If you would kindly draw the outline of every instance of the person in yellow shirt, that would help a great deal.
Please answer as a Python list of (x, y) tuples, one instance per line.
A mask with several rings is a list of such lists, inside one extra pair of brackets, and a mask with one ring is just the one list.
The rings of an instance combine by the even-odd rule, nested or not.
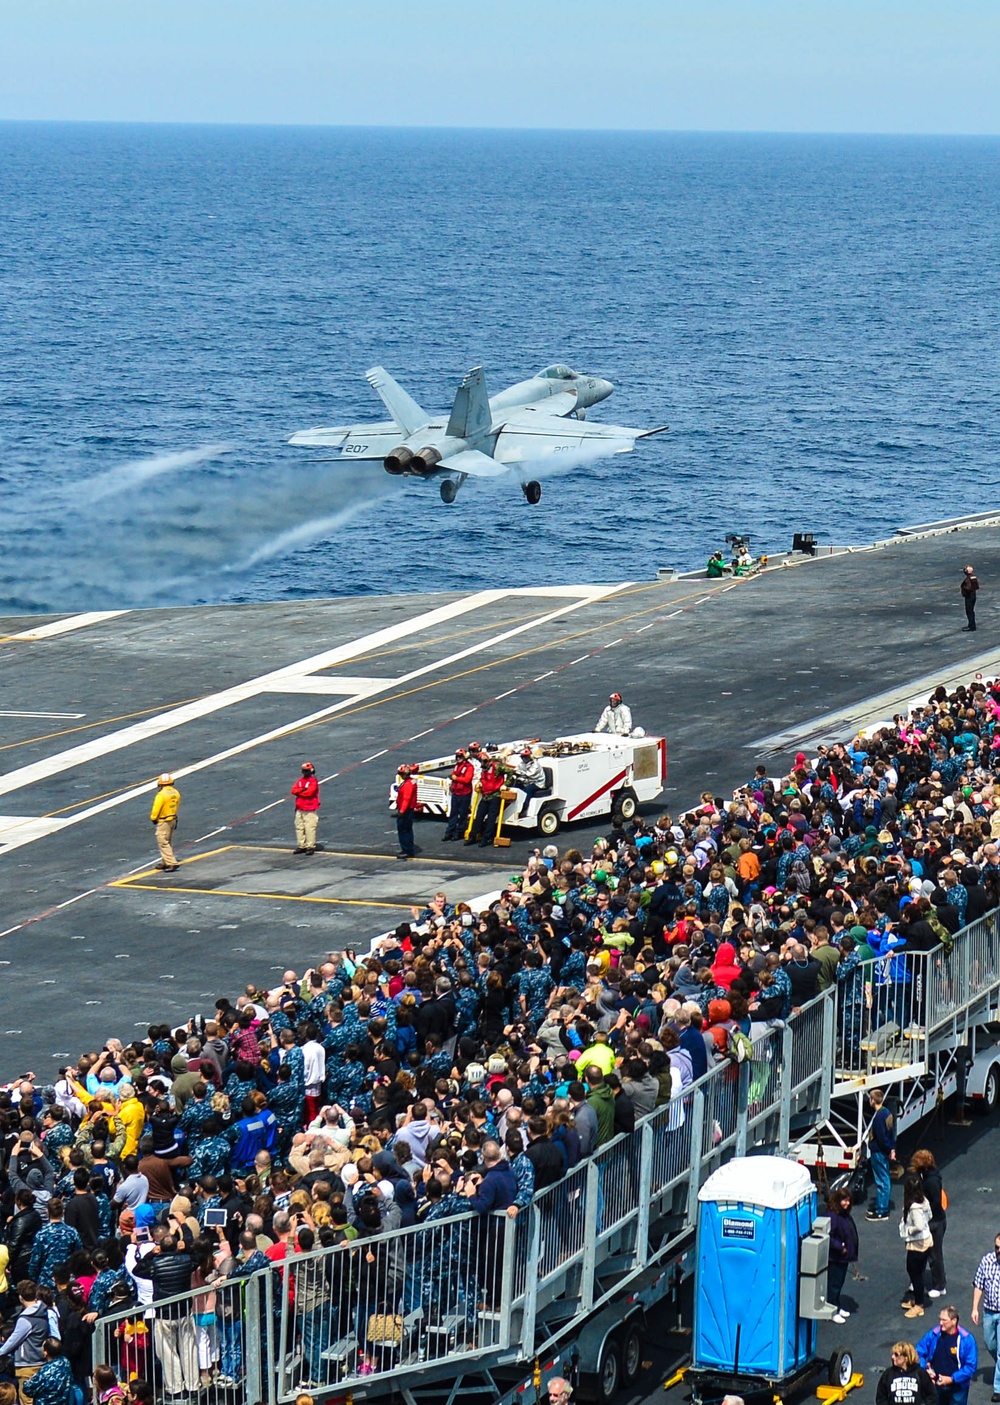
[(616, 1065), (616, 1056), (608, 1043), (606, 1033), (596, 1033), (592, 1044), (582, 1052), (577, 1063), (579, 1069), (584, 1070), (591, 1065), (596, 1065), (605, 1076), (613, 1071)]
[(176, 871), (179, 867), (172, 846), (172, 840), (177, 824), (177, 818), (181, 797), (173, 782), (173, 777), (168, 773), (163, 773), (158, 778), (158, 790), (153, 802), (150, 818), (155, 827), (156, 839), (160, 855), (160, 861), (155, 867), (166, 872)]
[(120, 1101), (117, 1110), (117, 1117), (124, 1126), (126, 1134), (124, 1147), (121, 1152), (121, 1158), (136, 1154), (145, 1124), (145, 1109), (137, 1097), (132, 1083), (122, 1081), (119, 1090)]

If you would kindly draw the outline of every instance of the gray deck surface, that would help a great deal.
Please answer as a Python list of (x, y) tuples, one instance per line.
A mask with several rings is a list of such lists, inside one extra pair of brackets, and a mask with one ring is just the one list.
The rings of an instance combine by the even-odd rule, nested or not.
[[(398, 761), (441, 754), (466, 741), (563, 734), (592, 726), (613, 687), (624, 693), (637, 723), (669, 737), (668, 807), (690, 803), (705, 785), (728, 795), (762, 757), (779, 770), (801, 740), (841, 735), (862, 721), (890, 715), (922, 679), (1000, 664), (991, 582), (1000, 579), (1000, 531), (978, 528), (794, 564), (743, 582), (689, 580), (610, 587), (603, 598), (531, 590), (463, 596), (406, 596), (133, 612), (33, 641), (10, 636), (46, 624), (39, 618), (0, 619), (2, 712), (83, 713), (63, 718), (0, 716), (0, 957), (6, 1000), (0, 1036), (0, 1073), (6, 1078), (29, 1066), (47, 1078), (60, 1058), (161, 1018), (179, 1020), (289, 964), (301, 969), (326, 951), (365, 943), (436, 886), (463, 897), (487, 890), (521, 864), (535, 841), (518, 837), (506, 851), (441, 845), (442, 822), (419, 822), (420, 865), (398, 864), (386, 793)], [(159, 771), (201, 767), (181, 779), (180, 873), (155, 874), (147, 785)], [(294, 857), (289, 789), (303, 759), (312, 759), (325, 783), (319, 835), (328, 850), (311, 858)], [(960, 571), (970, 559), (984, 582), (977, 639), (961, 632)], [(202, 712), (178, 725), (154, 720), (194, 699)], [(584, 825), (562, 833), (584, 842), (600, 830)], [(280, 668), (284, 676), (245, 687)]]
[[(131, 613), (47, 639), (0, 641), (3, 711), (83, 713), (81, 718), (0, 717), (0, 957), (6, 1005), (0, 1033), (0, 1073), (5, 1079), (30, 1066), (47, 1079), (61, 1058), (162, 1018), (180, 1020), (291, 964), (301, 969), (328, 950), (363, 944), (440, 885), (454, 898), (487, 891), (522, 862), (534, 841), (518, 837), (506, 852), (441, 845), (441, 821), (418, 824), (419, 862), (398, 864), (386, 793), (397, 762), (440, 754), (463, 742), (571, 732), (592, 725), (612, 688), (621, 689), (639, 723), (670, 738), (669, 806), (688, 804), (705, 785), (727, 795), (763, 757), (778, 771), (802, 741), (837, 735), (890, 714), (933, 679), (1000, 667), (993, 582), (1000, 579), (1000, 532), (977, 529), (803, 563), (744, 582), (635, 584), (592, 603), (542, 594), (503, 594), (427, 626), (422, 616), (463, 598), (437, 595)], [(921, 1140), (944, 1156), (951, 1203), (946, 1252), (954, 1295), (967, 1322), (971, 1273), (996, 1228), (995, 1118), (962, 1132), (940, 1124)], [(895, 1336), (913, 1339), (935, 1319), (908, 1324), (896, 1307), (905, 1282), (896, 1226), (861, 1223), (863, 1282), (847, 1286), (859, 1309), (845, 1328), (821, 1327), (821, 1346), (850, 1345), (869, 1380), (857, 1399), (869, 1402)], [(342, 645), (334, 665), (307, 669), (149, 739), (130, 732), (128, 746), (84, 759), (62, 756), (74, 747)], [(180, 873), (155, 874), (148, 791), (117, 803), (165, 767), (180, 771), (279, 727), (291, 730), (181, 778)], [(320, 834), (328, 849), (312, 858), (294, 857), (288, 788), (307, 757), (325, 777)], [(667, 1334), (671, 1315), (662, 1310), (650, 1324), (649, 1367), (626, 1401), (680, 1401), (682, 1387), (665, 1397), (659, 1383), (689, 1339)], [(973, 561), (983, 583), (977, 639), (965, 635), (957, 582), (964, 562)], [(71, 822), (42, 838), (12, 826), (12, 816)], [(0, 637), (45, 624), (34, 618), (0, 620)], [(60, 767), (50, 776), (10, 774), (47, 758)], [(395, 624), (400, 637), (378, 644), (354, 642)], [(562, 832), (586, 842), (599, 828), (584, 826)], [(297, 721), (330, 706), (340, 710), (296, 728)], [(980, 1372), (972, 1405), (990, 1395)]]

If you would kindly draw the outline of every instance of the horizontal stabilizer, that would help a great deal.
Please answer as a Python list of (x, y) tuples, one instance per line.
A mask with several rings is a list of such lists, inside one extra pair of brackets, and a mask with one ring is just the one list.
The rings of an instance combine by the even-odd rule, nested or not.
[(405, 436), (410, 436), (428, 424), (431, 417), (404, 391), (387, 371), (381, 367), (375, 367), (366, 372), (366, 379), (382, 400), (396, 424)]
[(436, 472), (446, 471), (479, 478), (500, 477), (509, 471), (508, 466), (477, 450), (465, 450), (441, 460), (436, 467)]
[(474, 441), (488, 435), (492, 427), (492, 419), (483, 371), (479, 366), (466, 375), (457, 391), (446, 432), (449, 437)]

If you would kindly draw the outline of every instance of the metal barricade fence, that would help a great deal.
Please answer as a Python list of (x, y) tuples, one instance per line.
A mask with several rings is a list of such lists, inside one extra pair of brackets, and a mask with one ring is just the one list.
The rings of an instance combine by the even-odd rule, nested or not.
[(942, 944), (927, 952), (899, 950), (859, 965), (836, 985), (837, 1069), (843, 1079), (891, 1074), (926, 1066), (931, 1052), (931, 1039), (935, 1031), (953, 1030), (958, 1034), (995, 1007), (1000, 986), (1000, 909), (995, 909), (962, 928), (952, 939), (950, 951)]
[(761, 1145), (786, 1149), (792, 1112), (808, 1108), (818, 1122), (829, 1110), (821, 1031), (833, 1029), (832, 994), (820, 997), (780, 1029), (761, 1034), (744, 1064), (726, 1060), (638, 1123), (634, 1133), (615, 1138), (515, 1216), (463, 1214), (288, 1257), (270, 1270), (99, 1318), (95, 1332), (94, 1359), (113, 1365), (121, 1377), (146, 1375), (158, 1396), (196, 1392), (200, 1380), (213, 1375), (236, 1399), (286, 1405), (303, 1389), (349, 1391), (435, 1366), (447, 1367), (513, 1348), (530, 1357), (538, 1311), (554, 1297), (566, 1292), (576, 1313), (585, 1313), (620, 1291), (622, 1278), (662, 1259), (691, 1233), (699, 1185), (723, 1159)]
[(230, 1278), (218, 1284), (101, 1316), (96, 1323), (93, 1341), (93, 1363), (110, 1365), (123, 1382), (142, 1378), (152, 1385), (156, 1400), (195, 1396), (210, 1377), (220, 1390), (238, 1393), (241, 1398), (251, 1401), (269, 1399), (274, 1372), (273, 1350), (278, 1322), (275, 1274), (265, 1271), (246, 1278)]

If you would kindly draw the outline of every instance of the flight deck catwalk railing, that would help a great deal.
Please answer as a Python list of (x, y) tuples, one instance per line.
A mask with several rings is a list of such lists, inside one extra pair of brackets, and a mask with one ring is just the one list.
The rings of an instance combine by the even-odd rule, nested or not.
[(992, 1017), (1000, 997), (1000, 909), (994, 909), (960, 929), (949, 946), (939, 945), (927, 952), (906, 950), (905, 944), (873, 960), (843, 970), (836, 987), (837, 1058), (835, 1096), (856, 1091), (860, 1085), (888, 1084), (901, 1079), (921, 1077), (929, 1071), (933, 1054), (968, 1040), (971, 1029)]
[(752, 1055), (740, 1063), (728, 1057), (637, 1124), (634, 1133), (617, 1137), (540, 1194), (519, 1214), (460, 1214), (286, 1258), (281, 1265), (245, 1279), (229, 1279), (153, 1307), (130, 1308), (98, 1319), (94, 1359), (135, 1371), (132, 1339), (141, 1337), (144, 1353), (141, 1366), (163, 1390), (191, 1389), (191, 1372), (218, 1374), (234, 1398), (286, 1405), (304, 1388), (316, 1396), (373, 1395), (474, 1369), (521, 1363), (579, 1328), (581, 1321), (684, 1249), (695, 1222), (699, 1187), (726, 1158), (755, 1150), (786, 1151), (794, 1133), (827, 1117), (835, 1022), (831, 991), (755, 1041)]

